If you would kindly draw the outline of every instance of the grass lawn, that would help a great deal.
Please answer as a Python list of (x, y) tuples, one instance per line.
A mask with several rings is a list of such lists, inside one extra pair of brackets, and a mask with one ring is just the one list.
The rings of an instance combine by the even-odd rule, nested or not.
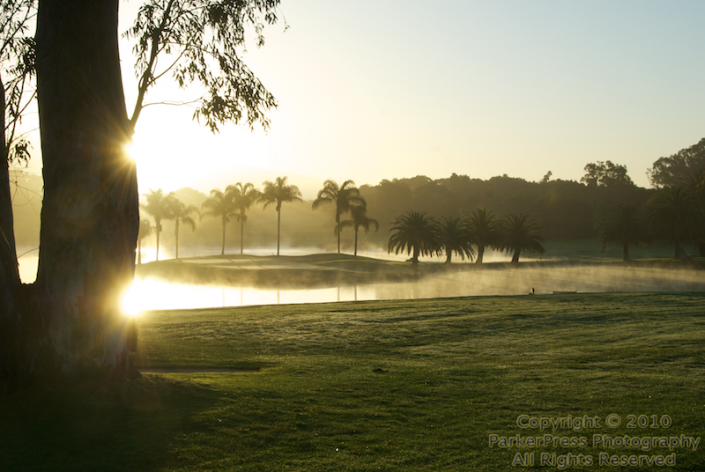
[[(705, 413), (703, 344), (705, 292), (548, 295), (251, 307), (228, 309), (148, 312), (142, 317), (139, 350), (133, 360), (142, 367), (229, 367), (260, 370), (255, 373), (143, 374), (143, 378), (118, 384), (87, 379), (76, 385), (36, 385), (10, 397), (0, 398), (0, 470), (89, 470), (122, 471), (159, 470), (290, 470), (331, 471), (406, 470), (493, 471), (522, 470), (511, 465), (516, 453), (534, 453), (535, 465), (529, 470), (558, 470), (558, 465), (540, 465), (541, 453), (593, 457), (593, 465), (573, 466), (565, 470), (662, 470), (705, 471), (705, 447), (655, 447), (648, 451), (630, 447), (603, 447), (592, 444), (594, 433), (620, 437), (705, 437)], [(521, 428), (516, 423), (520, 415), (551, 418), (599, 416), (599, 426), (581, 430)], [(585, 438), (585, 446), (489, 447), (490, 434), (501, 436)], [(619, 456), (675, 456), (676, 467), (598, 465), (601, 452)], [(622, 424), (614, 428), (605, 424), (609, 414), (619, 415)], [(639, 427), (639, 415), (646, 415), (647, 423)], [(650, 428), (655, 414), (657, 428)]]

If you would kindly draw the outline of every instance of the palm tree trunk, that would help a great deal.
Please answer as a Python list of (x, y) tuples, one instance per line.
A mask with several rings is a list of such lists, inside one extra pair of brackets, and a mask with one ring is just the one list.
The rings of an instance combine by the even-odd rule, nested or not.
[[(337, 238), (337, 253), (340, 254), (340, 241), (341, 231), (338, 231)], [(340, 219), (339, 215), (336, 215), (336, 225), (339, 225), (340, 221)]]
[(179, 236), (179, 220), (178, 217), (175, 221), (175, 231), (176, 251), (176, 259), (178, 260), (178, 256)]
[(240, 233), (241, 239), (241, 255), (243, 255), (244, 251), (244, 221), (241, 217), (241, 235)]
[(160, 235), (161, 229), (160, 220), (155, 219), (156, 223), (156, 261), (158, 262), (160, 242)]
[(419, 255), (419, 248), (416, 246), (414, 246), (413, 249), (412, 264), (412, 268), (415, 269), (417, 268), (419, 260), (418, 261)]
[(675, 258), (679, 259), (683, 262), (693, 262), (692, 258), (689, 256), (687, 254), (684, 250), (680, 241), (679, 238), (676, 238), (675, 243)]
[(281, 210), (278, 210), (278, 217), (277, 236), (277, 256), (281, 255), (280, 254), (280, 222)]
[(482, 264), (483, 262), (483, 258), (485, 247), (484, 245), (479, 245), (476, 247), (478, 247), (476, 263), (478, 264)]
[(223, 218), (222, 225), (223, 226), (222, 243), (221, 256), (225, 255), (224, 254), (225, 243), (226, 231), (226, 223), (224, 219)]
[(355, 257), (357, 256), (357, 252), (358, 234), (358, 228), (355, 228), (355, 233), (354, 250), (354, 255)]
[(628, 244), (623, 244), (623, 262), (628, 263), (626, 262), (630, 262), (630, 259), (628, 249)]
[(448, 251), (447, 249), (447, 257), (445, 263), (446, 264), (451, 264), (452, 251)]
[(519, 261), (520, 251), (514, 251), (513, 256), (511, 262), (514, 263), (518, 264)]

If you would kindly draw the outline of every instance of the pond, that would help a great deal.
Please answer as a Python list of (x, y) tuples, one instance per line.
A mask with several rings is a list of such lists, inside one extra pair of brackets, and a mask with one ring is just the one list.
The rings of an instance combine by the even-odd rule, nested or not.
[[(281, 289), (208, 285), (190, 285), (171, 283), (156, 279), (136, 279), (125, 301), (126, 312), (137, 313), (144, 310), (165, 309), (180, 309), (279, 304), (398, 299), (412, 299), (490, 295), (525, 295), (534, 290), (536, 294), (551, 294), (555, 292), (609, 292), (705, 290), (704, 274), (699, 271), (624, 267), (616, 265), (608, 266), (525, 267), (458, 271), (431, 275), (415, 281), (361, 284), (348, 286), (314, 287), (307, 289)], [(33, 281), (37, 262), (36, 255), (20, 258), (23, 281)]]

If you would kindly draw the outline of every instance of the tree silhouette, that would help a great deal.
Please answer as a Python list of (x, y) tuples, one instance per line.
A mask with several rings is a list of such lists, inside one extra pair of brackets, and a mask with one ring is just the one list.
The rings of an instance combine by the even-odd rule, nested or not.
[(282, 202), (293, 202), (297, 201), (302, 202), (301, 193), (296, 185), (286, 185), (287, 177), (276, 177), (275, 182), (267, 181), (263, 182), (264, 190), (259, 197), (258, 201), (262, 203), (265, 210), (269, 205), (274, 204), (278, 215), (277, 220), (277, 256), (280, 256), (280, 233), (281, 211)]
[(235, 210), (232, 197), (232, 193), (227, 190), (223, 192), (218, 189), (212, 189), (209, 196), (202, 204), (201, 208), (206, 211), (201, 213), (200, 218), (201, 219), (206, 216), (213, 217), (220, 217), (222, 225), (222, 244), (221, 255), (224, 255), (226, 235), (226, 225), (230, 221), (229, 217), (235, 215)]
[(520, 253), (544, 254), (545, 250), (543, 246), (544, 240), (541, 234), (541, 228), (534, 219), (530, 219), (527, 215), (521, 213), (517, 214), (510, 214), (504, 217), (502, 221), (503, 247), (505, 251), (513, 254), (511, 263), (518, 263), (519, 259)]
[[(16, 256), (8, 243), (0, 243), (0, 273), (9, 275), (0, 280), (0, 384), (23, 375), (61, 374), (74, 377), (89, 370), (122, 375), (134, 371), (127, 351), (125, 318), (122, 313), (121, 300), (133, 279), (139, 228), (139, 197), (135, 163), (126, 156), (125, 145), (131, 140), (138, 115), (127, 118), (119, 57), (117, 0), (92, 1), (42, 1), (38, 8), (33, 59), (35, 63), (44, 186), (37, 281), (23, 287), (15, 270)], [(164, 73), (153, 67), (175, 61), (171, 72), (181, 87), (195, 80), (207, 91), (194, 114), (213, 130), (224, 121), (268, 124), (263, 113), (276, 103), (240, 59), (246, 30), (251, 24), (260, 45), (262, 24), (275, 22), (279, 0), (265, 1), (149, 0), (141, 11), (131, 35), (136, 39), (137, 66), (140, 85), (139, 110), (146, 90)], [(0, 188), (0, 226), (4, 227), (9, 195)]]
[(196, 223), (190, 215), (199, 213), (197, 208), (193, 205), (186, 205), (180, 201), (173, 192), (169, 194), (170, 199), (169, 204), (170, 206), (168, 219), (175, 221), (175, 258), (178, 259), (179, 241), (179, 232), (181, 223), (191, 226), (193, 232), (195, 229)]
[(171, 219), (171, 212), (173, 207), (172, 202), (174, 198), (173, 194), (164, 195), (162, 189), (154, 190), (150, 189), (148, 194), (144, 194), (147, 203), (140, 204), (140, 208), (153, 217), (155, 221), (156, 247), (156, 261), (159, 261), (160, 235), (162, 228), (161, 222), (164, 220)]
[(148, 219), (141, 219), (140, 222), (138, 237), (138, 264), (141, 264), (141, 240), (150, 235), (155, 231), (155, 227), (153, 227)]
[[(245, 48), (246, 28), (252, 26), (256, 34), (257, 46), (264, 45), (263, 22), (276, 24), (279, 0), (251, 0), (229, 1), (195, 0), (148, 0), (140, 9), (133, 25), (123, 36), (136, 41), (133, 51), (137, 56), (135, 71), (138, 78), (137, 97), (130, 122), (133, 130), (144, 106), (146, 93), (163, 77), (172, 75), (181, 88), (196, 81), (200, 90), (208, 91), (196, 101), (195, 119), (205, 119), (205, 125), (217, 132), (219, 123), (231, 121), (237, 124), (244, 118), (251, 129), (258, 120), (267, 129), (270, 123), (264, 112), (276, 106), (276, 100), (241, 59), (240, 49)], [(167, 56), (161, 62), (159, 56)]]
[(249, 183), (243, 184), (239, 182), (234, 185), (229, 185), (226, 189), (232, 199), (234, 208), (236, 212), (234, 214), (241, 223), (240, 242), (241, 256), (244, 252), (244, 224), (247, 220), (247, 216), (246, 212), (250, 207), (253, 204), (258, 201), (261, 195), (259, 191), (255, 189), (253, 184)]
[[(694, 169), (682, 178), (682, 183), (688, 190), (693, 197), (700, 213), (701, 214), (705, 214), (705, 168), (697, 168)], [(701, 227), (697, 239), (697, 244), (699, 256), (705, 257), (705, 236)]]
[(359, 228), (363, 228), (367, 234), (369, 230), (370, 226), (374, 226), (376, 231), (379, 229), (379, 224), (377, 220), (367, 217), (366, 213), (367, 211), (366, 204), (363, 199), (363, 205), (352, 206), (350, 209), (351, 219), (342, 221), (335, 227), (335, 234), (339, 236), (340, 232), (345, 228), (352, 227), (355, 233), (354, 246), (354, 256), (357, 256), (358, 238), (358, 234)]
[(469, 234), (459, 218), (443, 218), (437, 225), (438, 242), (439, 250), (445, 251), (446, 257), (445, 264), (451, 264), (451, 258), (454, 251), (463, 261), (466, 257), (471, 260), (475, 256), (475, 251)]
[(431, 255), (438, 250), (438, 236), (435, 221), (424, 213), (410, 211), (405, 214), (396, 218), (390, 231), (395, 233), (390, 236), (388, 243), (388, 252), (394, 251), (396, 255), (406, 250), (407, 254), (412, 254), (412, 268), (416, 269), (418, 265), (418, 258), (422, 255)]
[(476, 264), (482, 264), (484, 253), (487, 248), (493, 248), (500, 249), (502, 246), (502, 223), (498, 220), (492, 212), (483, 208), (474, 210), (464, 222), (470, 238), (471, 243), (477, 247), (477, 255)]
[(611, 211), (599, 222), (599, 237), (601, 245), (616, 244), (621, 245), (623, 250), (623, 262), (630, 262), (629, 252), (628, 251), (629, 245), (636, 245), (648, 242), (647, 241), (644, 221), (639, 207), (635, 205), (625, 205), (621, 204), (613, 207)]
[(696, 241), (703, 227), (703, 216), (694, 197), (684, 185), (662, 188), (648, 203), (648, 223), (651, 231), (655, 238), (673, 243), (675, 247), (674, 258), (687, 262), (693, 261), (685, 252), (683, 248), (684, 243)]
[[(341, 221), (340, 219), (341, 215), (348, 212), (352, 208), (356, 206), (360, 206), (364, 204), (364, 200), (360, 195), (359, 191), (352, 180), (347, 180), (340, 186), (333, 180), (325, 180), (323, 189), (319, 191), (317, 197), (311, 206), (314, 210), (323, 204), (335, 203), (335, 219), (337, 228)], [(337, 237), (337, 243), (338, 255), (340, 252), (340, 231), (333, 230)]]

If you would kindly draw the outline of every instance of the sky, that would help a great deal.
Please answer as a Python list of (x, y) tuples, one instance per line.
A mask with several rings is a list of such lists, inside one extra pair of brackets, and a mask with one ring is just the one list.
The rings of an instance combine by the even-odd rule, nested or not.
[[(438, 0), (432, 2), (412, 0), (282, 0), (279, 24), (265, 28), (266, 45), (259, 49), (252, 42), (242, 57), (280, 103), (278, 109), (270, 113), (271, 129), (250, 131), (246, 126), (225, 125), (216, 136), (192, 120), (193, 108), (163, 106), (147, 107), (138, 121), (135, 138), (140, 190), (192, 187), (203, 191), (244, 180), (256, 184), (287, 174), (291, 183), (301, 185), (306, 198), (314, 198), (315, 186), (326, 179), (376, 185), (380, 180), (425, 175), (435, 179), (455, 173), (483, 179), (505, 174), (536, 182), (550, 170), (553, 178), (580, 180), (586, 163), (606, 160), (625, 165), (636, 185), (649, 186), (645, 172), (655, 160), (695, 144), (705, 136), (705, 61), (701, 60), (705, 36), (700, 20), (705, 17), (705, 1)], [(121, 57), (128, 112), (132, 110), (136, 89), (129, 43), (122, 44)], [(166, 77), (148, 100), (194, 98), (198, 91), (180, 92)], [(141, 1), (122, 0), (120, 32), (129, 26)]]

